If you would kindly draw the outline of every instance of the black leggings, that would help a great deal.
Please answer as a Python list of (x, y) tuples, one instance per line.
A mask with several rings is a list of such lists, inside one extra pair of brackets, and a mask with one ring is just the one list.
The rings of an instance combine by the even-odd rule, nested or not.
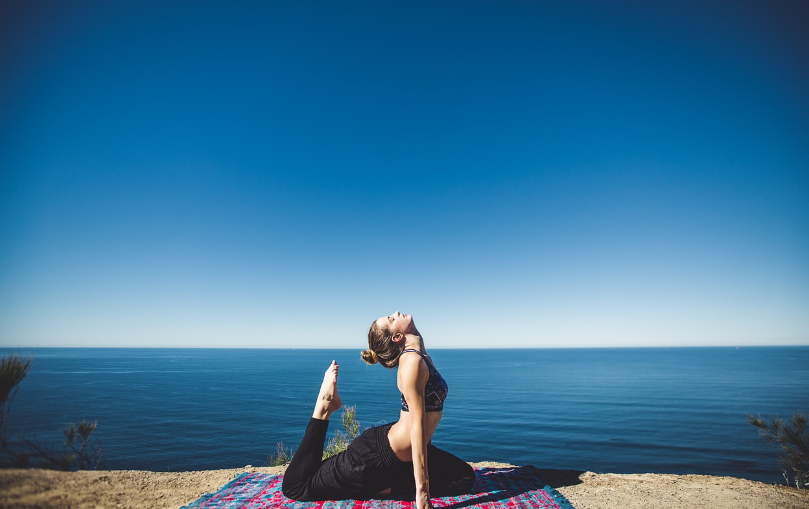
[[(398, 459), (390, 446), (387, 435), (392, 424), (368, 429), (352, 441), (347, 450), (321, 461), (329, 421), (312, 418), (296, 451), (285, 473), (282, 485), (282, 493), (289, 498), (301, 501), (311, 501), (380, 498), (379, 492), (391, 488), (390, 499), (415, 500), (415, 483), (412, 462), (404, 462)], [(465, 461), (428, 443), (427, 449), (428, 471), (431, 497), (450, 496), (468, 493), (474, 484), (475, 472)]]

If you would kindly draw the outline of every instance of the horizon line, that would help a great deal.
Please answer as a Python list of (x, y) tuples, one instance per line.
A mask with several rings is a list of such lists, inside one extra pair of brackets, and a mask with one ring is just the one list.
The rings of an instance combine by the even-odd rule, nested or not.
[[(772, 344), (750, 345), (676, 345), (654, 346), (625, 345), (599, 346), (543, 346), (527, 347), (523, 346), (505, 347), (430, 347), (431, 350), (560, 350), (566, 349), (573, 350), (596, 349), (666, 349), (689, 348), (722, 348), (731, 349), (754, 348), (775, 348), (788, 347), (809, 348), (809, 343), (805, 344)], [(184, 350), (305, 350), (310, 351), (357, 350), (363, 351), (363, 348), (351, 347), (336, 347), (332, 348), (322, 347), (278, 347), (268, 346), (264, 347), (246, 346), (88, 346), (28, 346), (24, 347), (0, 346), (0, 349), (9, 350), (19, 350), (44, 348), (51, 349), (135, 349), (169, 350), (173, 349)]]

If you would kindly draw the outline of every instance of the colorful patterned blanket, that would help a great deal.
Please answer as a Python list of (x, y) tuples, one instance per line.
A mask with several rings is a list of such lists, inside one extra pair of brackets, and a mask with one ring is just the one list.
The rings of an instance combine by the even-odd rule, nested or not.
[[(541, 480), (538, 469), (530, 465), (517, 468), (476, 468), (477, 478), (471, 494), (452, 497), (435, 498), (431, 500), (435, 508), (456, 509), (463, 508), (510, 509), (534, 508), (549, 509), (575, 509), (564, 496)], [(282, 475), (254, 473), (244, 473), (214, 493), (207, 494), (181, 509), (215, 508), (220, 509), (253, 508), (288, 509), (415, 509), (415, 502), (381, 499), (314, 502), (299, 502), (286, 498), (281, 492)]]

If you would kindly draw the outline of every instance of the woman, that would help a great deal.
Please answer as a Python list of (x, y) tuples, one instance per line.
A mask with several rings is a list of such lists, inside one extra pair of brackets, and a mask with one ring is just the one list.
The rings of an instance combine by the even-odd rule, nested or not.
[(368, 335), (369, 349), (360, 353), (367, 364), (379, 363), (388, 368), (398, 368), (397, 385), (401, 393), (401, 409), (399, 421), (390, 424), (368, 429), (358, 437), (340, 454), (321, 461), (330, 415), (341, 407), (336, 385), (339, 366), (333, 361), (325, 374), (312, 418), (284, 476), (282, 491), (289, 498), (306, 501), (374, 498), (385, 497), (414, 500), (418, 509), (430, 508), (430, 497), (458, 495), (469, 492), (474, 482), (475, 472), (466, 462), (431, 445), (431, 439), (440, 421), (447, 392), (447, 385), (426, 354), (424, 342), (410, 315), (397, 313), (380, 318), (371, 325)]

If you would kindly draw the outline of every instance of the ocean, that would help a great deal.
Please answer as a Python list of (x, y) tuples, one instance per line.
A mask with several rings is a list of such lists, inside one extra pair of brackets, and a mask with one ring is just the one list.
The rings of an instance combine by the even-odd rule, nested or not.
[[(809, 347), (750, 347), (742, 348), (673, 348), (430, 350), (434, 363), (450, 385), (443, 418), (432, 442), (470, 462), (488, 460), (548, 468), (620, 473), (691, 473), (733, 476), (767, 482), (783, 482), (776, 448), (766, 443), (746, 421), (746, 414), (790, 416), (796, 411), (809, 411)], [(31, 371), (21, 385), (8, 417), (11, 438), (22, 434), (59, 445), (63, 425), (85, 419), (99, 421), (95, 436), (104, 440), (106, 468), (175, 471), (265, 466), (278, 441), (295, 448), (309, 419), (325, 369), (333, 358), (340, 364), (339, 392), (344, 405), (355, 405), (362, 428), (397, 420), (400, 406), (394, 371), (364, 364), (356, 350), (230, 349), (140, 349), (40, 348), (28, 350), (1, 349), (0, 353), (18, 352), (35, 356)], [(333, 419), (331, 433), (339, 427), (339, 419)]]

